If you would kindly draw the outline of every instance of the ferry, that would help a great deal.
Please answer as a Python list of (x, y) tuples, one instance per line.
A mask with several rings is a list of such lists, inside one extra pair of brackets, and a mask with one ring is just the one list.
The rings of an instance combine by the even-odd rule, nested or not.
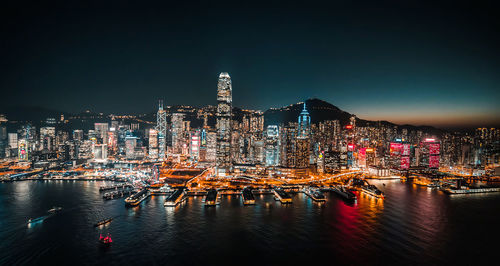
[(28, 224), (32, 224), (34, 223), (41, 222), (47, 217), (45, 216), (41, 216), (43, 217), (33, 218), (29, 218), (28, 220)]
[(62, 207), (54, 207), (48, 210), (49, 213), (54, 213), (58, 211), (62, 210)]
[(303, 192), (307, 195), (313, 200), (319, 202), (324, 202), (326, 201), (326, 197), (324, 195), (319, 189), (311, 187), (308, 187), (304, 188)]
[(357, 199), (356, 195), (351, 191), (345, 187), (343, 186), (335, 186), (333, 189), (334, 192), (338, 195), (342, 197), (347, 200), (354, 201), (358, 200)]
[(379, 190), (376, 186), (368, 184), (369, 185), (365, 185), (361, 186), (361, 190), (366, 193), (377, 198), (384, 198), (384, 196), (383, 192)]
[(205, 198), (205, 206), (214, 206), (218, 204), (219, 204), (218, 197), (218, 192), (216, 189), (212, 189), (208, 191)]
[(110, 234), (108, 233), (109, 234), (105, 237), (102, 236), (102, 234), (100, 234), (99, 241), (100, 243), (105, 245), (109, 245), (113, 242)]
[(275, 200), (279, 200), (282, 203), (292, 203), (292, 199), (290, 195), (282, 189), (280, 188), (278, 188), (273, 190), (275, 196)]
[(169, 196), (165, 199), (164, 206), (167, 207), (174, 207), (178, 205), (179, 203), (183, 202), (186, 198), (186, 194), (183, 188), (175, 190), (170, 196)]
[(107, 218), (109, 219), (105, 219), (100, 221), (95, 224), (94, 223), (94, 227), (98, 227), (109, 223), (114, 219), (112, 218)]
[(150, 196), (150, 193), (148, 189), (145, 188), (140, 191), (126, 198), (125, 201), (126, 205), (131, 206), (136, 206), (140, 203), (145, 199)]
[(246, 205), (254, 205), (255, 203), (255, 199), (253, 194), (250, 188), (245, 188), (242, 190), (242, 194), (243, 204)]
[(151, 189), (151, 195), (164, 195), (173, 192), (173, 189), (167, 184), (165, 185), (164, 185), (159, 188), (157, 187), (153, 189)]

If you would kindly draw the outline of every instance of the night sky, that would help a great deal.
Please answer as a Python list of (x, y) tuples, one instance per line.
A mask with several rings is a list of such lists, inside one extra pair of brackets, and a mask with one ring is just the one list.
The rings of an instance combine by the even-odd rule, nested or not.
[(359, 1), (331, 1), (329, 7), (310, 1), (285, 5), (269, 1), (244, 5), (238, 2), (206, 1), (213, 4), (181, 4), (165, 3), (161, 6), (141, 1), (141, 5), (127, 1), (71, 1), (49, 2), (10, 1), (0, 8), (1, 33), (0, 44), (0, 105), (34, 105), (70, 112), (88, 110), (111, 113), (137, 113), (154, 111), (158, 99), (162, 98), (167, 105), (200, 105), (215, 104), (218, 72), (229, 72), (233, 82), (233, 104), (240, 107), (264, 110), (290, 104), (314, 97), (327, 101), (362, 118), (420, 125), (455, 126), (500, 125), (500, 28), (496, 18), (498, 8), (490, 2), (459, 4), (454, 1), (441, 2), (399, 1), (367, 4)]

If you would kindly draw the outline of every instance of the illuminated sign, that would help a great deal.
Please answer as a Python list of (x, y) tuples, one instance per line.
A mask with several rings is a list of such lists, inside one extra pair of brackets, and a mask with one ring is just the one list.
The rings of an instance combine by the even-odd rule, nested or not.
[(345, 128), (347, 129), (351, 129), (354, 127), (351, 125), (346, 125)]
[(426, 137), (425, 142), (433, 142), (436, 140), (433, 138), (427, 138)]
[(407, 156), (403, 156), (402, 158), (401, 156), (401, 161), (400, 168), (403, 169), (409, 169), (410, 162), (410, 158)]
[(401, 155), (401, 149), (402, 151), (403, 144), (399, 143), (392, 142), (391, 144), (390, 142), (390, 156), (397, 156)]
[(350, 151), (354, 150), (355, 145), (353, 144), (348, 144), (348, 148)]
[(432, 168), (439, 168), (439, 156), (429, 156), (429, 167)]
[(405, 143), (403, 144), (402, 145), (402, 150), (401, 155), (404, 156), (409, 156), (410, 154), (410, 144), (406, 143)]
[(433, 144), (429, 144), (429, 154), (432, 155), (436, 155), (440, 153), (440, 145), (439, 143), (435, 143)]

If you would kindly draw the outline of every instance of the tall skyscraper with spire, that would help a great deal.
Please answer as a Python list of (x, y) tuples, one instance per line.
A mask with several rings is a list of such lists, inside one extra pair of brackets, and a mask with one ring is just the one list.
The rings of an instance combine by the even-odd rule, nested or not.
[(309, 167), (310, 159), (310, 141), (311, 131), (310, 122), (311, 124), (309, 113), (306, 108), (306, 105), (304, 101), (304, 106), (298, 118), (298, 126), (296, 144), (296, 151), (295, 168), (305, 168)]
[(310, 123), (311, 125), (310, 117), (309, 113), (306, 108), (306, 104), (304, 101), (303, 108), (298, 118), (298, 137), (303, 137), (301, 138), (309, 137), (310, 135)]
[(157, 113), (157, 123), (156, 127), (158, 139), (158, 158), (162, 161), (165, 157), (166, 143), (167, 124), (166, 119), (166, 112), (163, 105), (163, 100), (159, 100), (159, 107)]
[(226, 71), (219, 74), (217, 90), (217, 101), (216, 126), (217, 135), (216, 158), (216, 174), (219, 176), (226, 176), (231, 170), (232, 165), (231, 156), (231, 131), (232, 109), (232, 85), (230, 76)]

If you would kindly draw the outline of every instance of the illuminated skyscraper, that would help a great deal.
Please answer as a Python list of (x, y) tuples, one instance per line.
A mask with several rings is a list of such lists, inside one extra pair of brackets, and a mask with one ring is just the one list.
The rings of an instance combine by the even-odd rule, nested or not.
[(277, 166), (279, 163), (279, 133), (278, 126), (274, 125), (268, 125), (266, 133), (266, 140), (265, 153), (266, 159), (265, 157), (266, 166)]
[(295, 168), (308, 168), (310, 161), (310, 138), (311, 134), (310, 117), (308, 112), (306, 108), (306, 104), (304, 102), (304, 107), (298, 118), (298, 131), (296, 143), (296, 149), (295, 153), (296, 157), (295, 162)]
[(150, 129), (149, 132), (149, 157), (152, 159), (157, 159), (158, 157), (158, 131), (154, 129)]
[(98, 142), (103, 144), (107, 144), (107, 137), (108, 127), (108, 123), (94, 123), (95, 131), (97, 135), (98, 141)]
[(309, 113), (306, 108), (306, 104), (304, 103), (302, 112), (300, 114), (298, 118), (298, 137), (305, 138), (309, 138), (310, 134), (310, 125), (311, 121), (310, 118)]
[(173, 153), (177, 154), (181, 154), (185, 143), (184, 138), (184, 131), (185, 125), (184, 116), (186, 116), (182, 113), (173, 113), (172, 116), (171, 120), (172, 134), (172, 145)]
[(217, 175), (226, 175), (231, 169), (232, 164), (231, 159), (231, 131), (232, 109), (232, 86), (231, 79), (228, 73), (222, 72), (219, 76), (217, 90), (217, 98), (218, 106), (217, 104), (216, 123), (217, 137), (216, 160)]
[(167, 129), (166, 116), (166, 112), (163, 107), (163, 102), (161, 99), (159, 102), (159, 108), (157, 114), (157, 123), (156, 127), (158, 139), (158, 157), (161, 161), (165, 158), (166, 138)]

